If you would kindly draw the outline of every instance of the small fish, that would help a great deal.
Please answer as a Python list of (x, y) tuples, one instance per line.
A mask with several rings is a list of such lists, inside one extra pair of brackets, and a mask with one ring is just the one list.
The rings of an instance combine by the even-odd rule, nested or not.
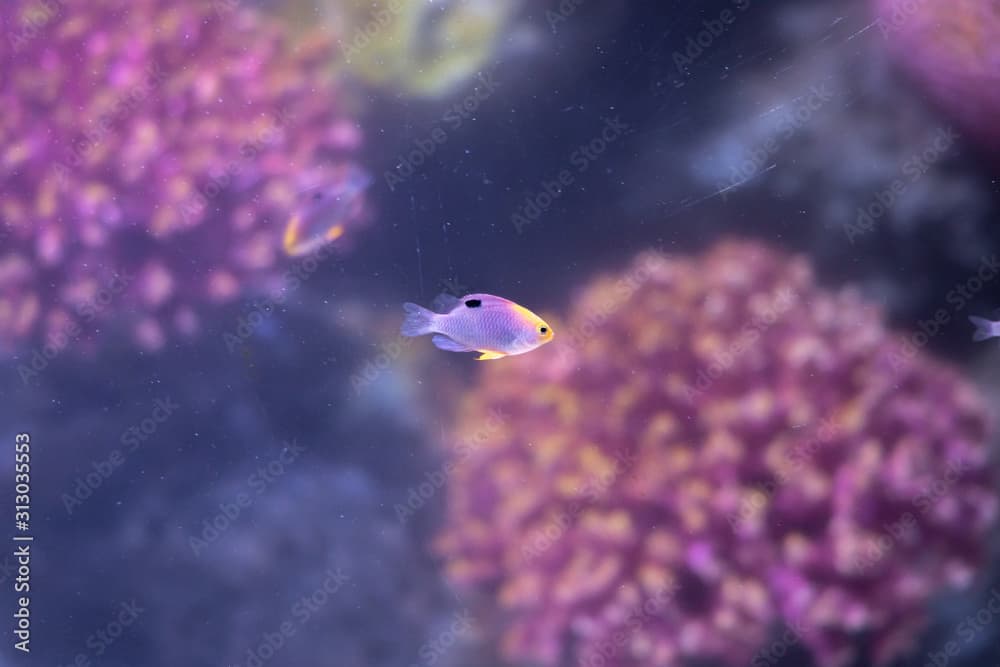
[(319, 175), (313, 174), (306, 178), (307, 183), (299, 194), (299, 200), (285, 227), (282, 240), (283, 248), (287, 255), (295, 257), (312, 253), (328, 243), (335, 241), (345, 233), (344, 223), (358, 215), (364, 206), (364, 193), (372, 182), (370, 175), (359, 167), (347, 166), (331, 173)]
[(507, 299), (487, 294), (471, 294), (460, 298), (443, 294), (432, 304), (437, 313), (412, 303), (405, 303), (406, 318), (401, 328), (401, 335), (409, 337), (433, 334), (432, 342), (440, 349), (457, 352), (480, 352), (479, 360), (489, 360), (526, 353), (552, 340), (554, 333), (550, 325), (529, 310)]
[(977, 342), (1000, 336), (1000, 322), (993, 321), (983, 318), (975, 316), (970, 316), (969, 319), (977, 328), (973, 335), (973, 340)]

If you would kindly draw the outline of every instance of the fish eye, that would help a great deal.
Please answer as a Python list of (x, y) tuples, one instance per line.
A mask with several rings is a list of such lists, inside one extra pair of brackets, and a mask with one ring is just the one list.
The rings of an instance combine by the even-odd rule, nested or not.
[(538, 329), (541, 334), (545, 334), (548, 332), (548, 328), (546, 326), (542, 326)]

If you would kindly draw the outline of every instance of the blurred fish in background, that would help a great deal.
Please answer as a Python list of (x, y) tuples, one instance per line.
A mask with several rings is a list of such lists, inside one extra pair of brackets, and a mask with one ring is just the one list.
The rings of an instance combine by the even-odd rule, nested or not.
[[(333, 46), (319, 41), (292, 46), (280, 25), (240, 6), (190, 2), (104, 0), (79, 6), (57, 4), (37, 21), (27, 21), (39, 4), (16, 0), (0, 7), (0, 17), (5, 25), (21, 21), (27, 27), (0, 46), (0, 102), (5, 110), (0, 119), (0, 213), (5, 227), (0, 252), (0, 346), (11, 351), (20, 340), (41, 345), (46, 359), (107, 329), (127, 328), (138, 345), (149, 350), (162, 347), (171, 335), (191, 336), (198, 331), (204, 306), (228, 302), (247, 292), (274, 292), (284, 288), (282, 238), (304, 187), (320, 182), (330, 189), (354, 178), (361, 133), (354, 121), (341, 114), (336, 83), (324, 73)], [(322, 223), (341, 234), (364, 219), (360, 198)]]
[(344, 234), (348, 223), (362, 218), (365, 214), (365, 192), (373, 181), (367, 171), (351, 163), (346, 163), (331, 175), (329, 167), (300, 180), (301, 185), (283, 233), (282, 244), (288, 256), (299, 257), (320, 251), (323, 247), (340, 239)]

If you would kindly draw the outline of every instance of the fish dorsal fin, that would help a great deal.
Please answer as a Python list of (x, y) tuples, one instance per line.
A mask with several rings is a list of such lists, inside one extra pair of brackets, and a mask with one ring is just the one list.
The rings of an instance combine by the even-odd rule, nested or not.
[(448, 293), (441, 293), (432, 301), (432, 309), (438, 313), (448, 313), (461, 303), (460, 298)]

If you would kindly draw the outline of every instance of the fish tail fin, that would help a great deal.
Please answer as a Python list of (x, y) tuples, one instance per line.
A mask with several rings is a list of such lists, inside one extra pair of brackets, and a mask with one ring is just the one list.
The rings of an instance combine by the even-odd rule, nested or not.
[(407, 337), (414, 337), (432, 333), (434, 329), (434, 324), (435, 314), (431, 311), (416, 304), (407, 302), (403, 306), (406, 313), (406, 316), (401, 327), (401, 335)]
[(970, 316), (969, 321), (973, 323), (977, 328), (973, 335), (973, 340), (977, 342), (983, 341), (998, 335), (996, 323), (981, 317), (974, 316)]

